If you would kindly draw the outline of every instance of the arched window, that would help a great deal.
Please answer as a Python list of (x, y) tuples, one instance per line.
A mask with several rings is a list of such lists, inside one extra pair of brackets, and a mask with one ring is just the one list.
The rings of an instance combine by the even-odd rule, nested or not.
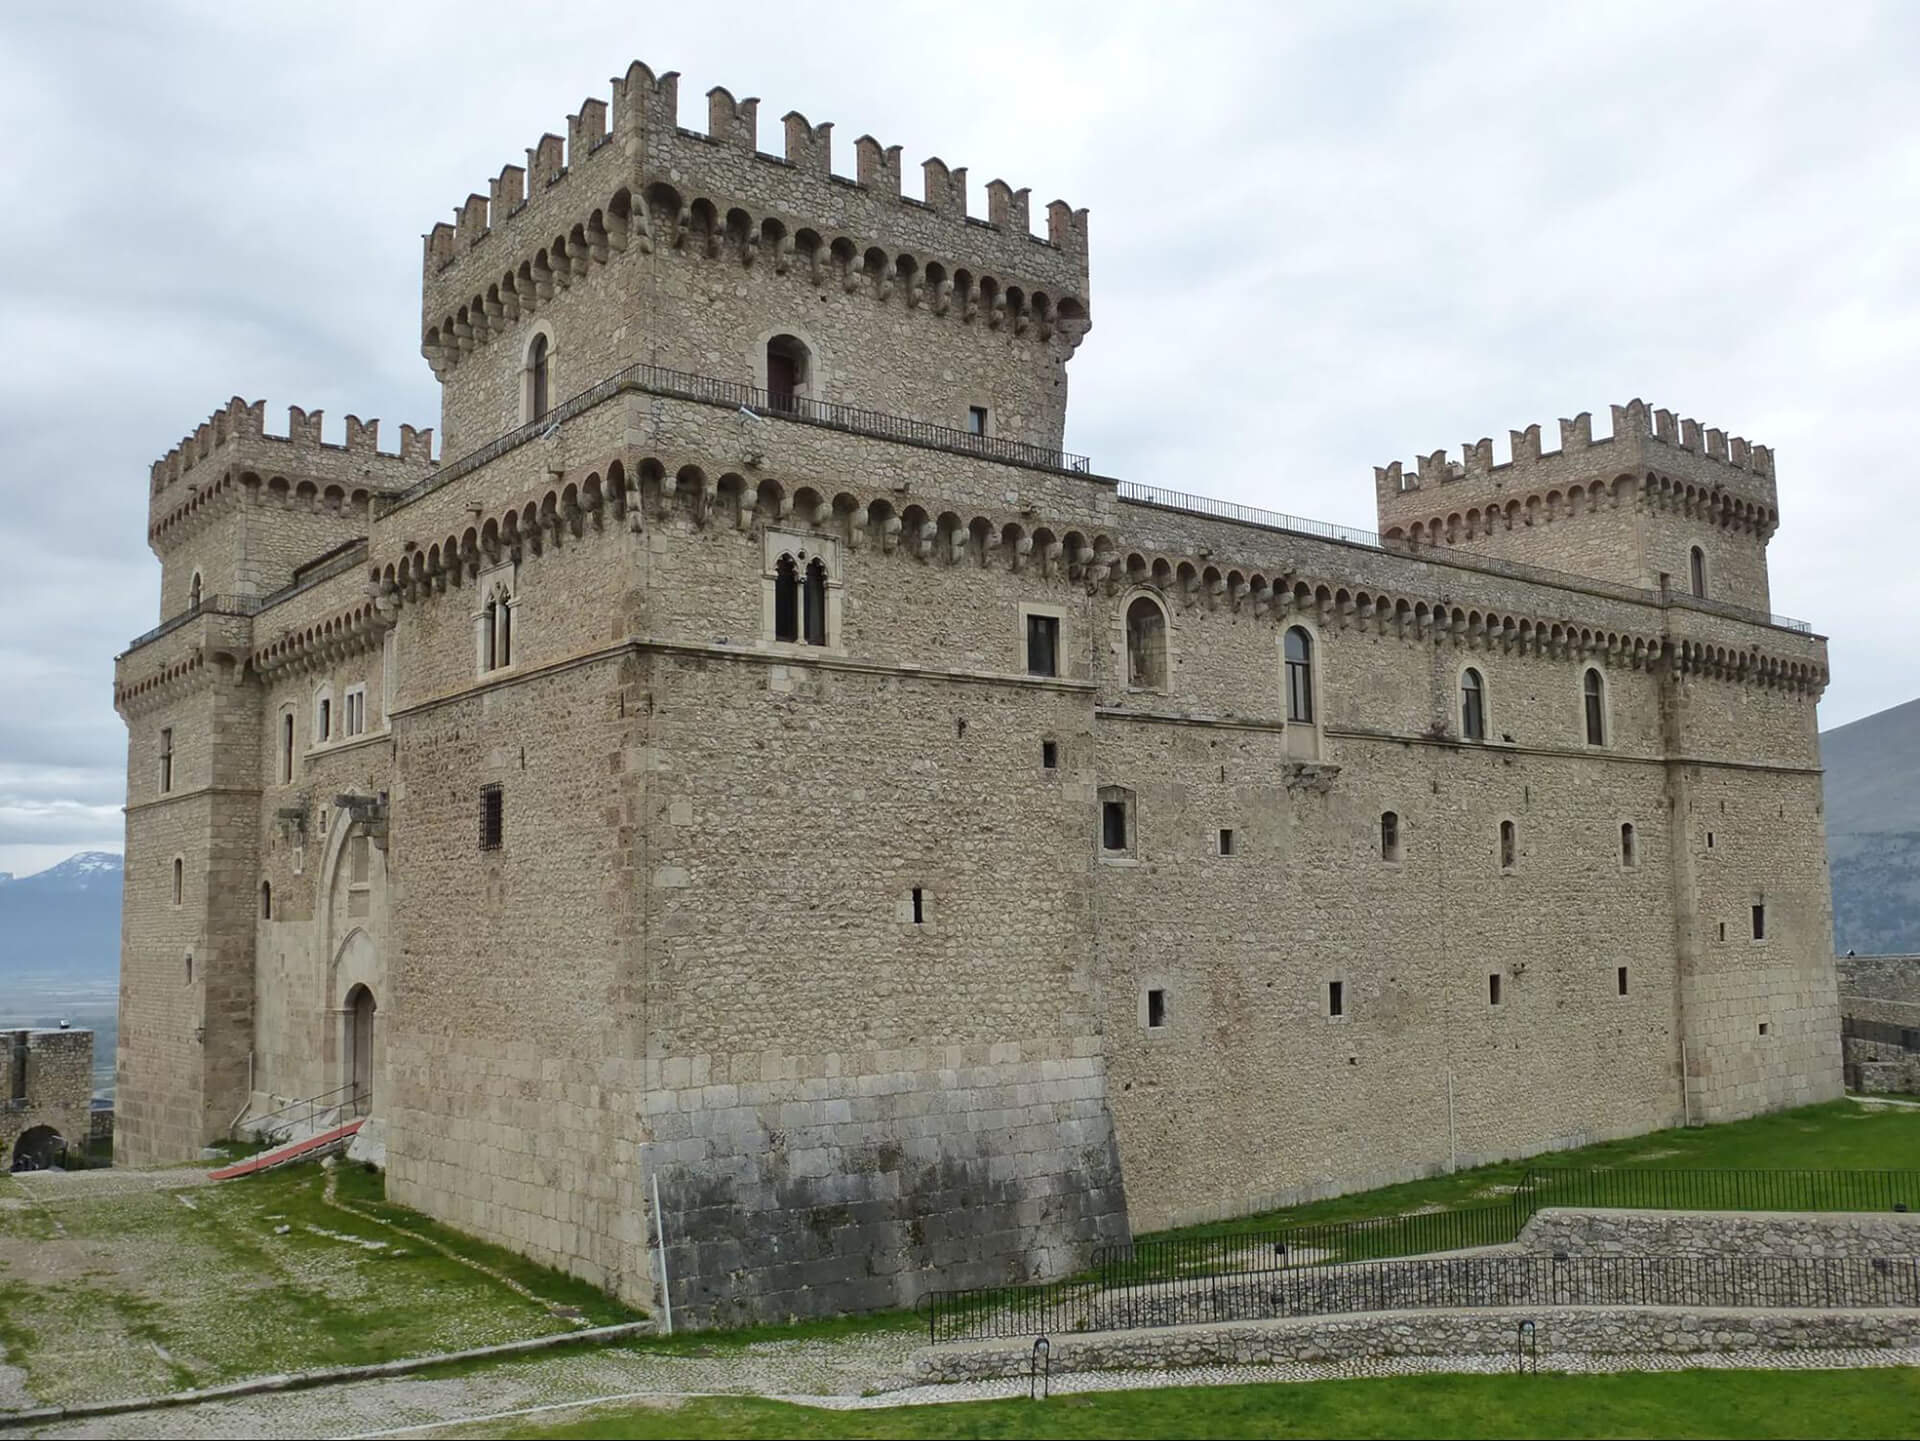
[(512, 598), (504, 586), (499, 586), (488, 596), (480, 621), (482, 670), (490, 671), (510, 665), (512, 661)]
[(1517, 833), (1515, 823), (1511, 820), (1503, 820), (1500, 824), (1500, 867), (1502, 871), (1510, 871), (1514, 869), (1517, 861)]
[(183, 891), (184, 864), (182, 858), (176, 857), (172, 863), (172, 904), (178, 906), (182, 903)]
[(1382, 813), (1380, 820), (1380, 835), (1381, 857), (1384, 861), (1398, 861), (1402, 859), (1402, 852), (1399, 817), (1395, 811), (1387, 811)]
[(1620, 828), (1620, 848), (1622, 865), (1629, 868), (1637, 865), (1636, 841), (1635, 828), (1632, 823), (1623, 823)]
[(1463, 738), (1483, 741), (1486, 737), (1486, 719), (1484, 685), (1481, 675), (1477, 669), (1470, 667), (1463, 672), (1461, 684), (1461, 725)]
[(1311, 724), (1314, 720), (1313, 675), (1313, 641), (1309, 633), (1302, 627), (1293, 627), (1287, 631), (1284, 640), (1286, 703), (1286, 721)]
[(1126, 613), (1128, 684), (1132, 688), (1156, 690), (1164, 689), (1166, 684), (1166, 617), (1159, 605), (1149, 597), (1142, 594), (1131, 602)]
[(804, 634), (805, 644), (823, 646), (827, 644), (826, 606), (827, 596), (827, 574), (824, 561), (816, 556), (807, 566), (803, 590)]
[(811, 379), (811, 357), (807, 346), (793, 335), (782, 334), (768, 341), (766, 359), (767, 388), (770, 409), (791, 411), (797, 408), (798, 397), (804, 394)]
[(1589, 667), (1585, 672), (1583, 684), (1585, 735), (1587, 744), (1597, 746), (1605, 744), (1605, 719), (1603, 681), (1599, 671)]
[(1707, 593), (1706, 582), (1706, 561), (1702, 548), (1696, 546), (1691, 549), (1690, 558), (1690, 577), (1692, 594), (1699, 598), (1705, 598)]
[(535, 334), (529, 347), (527, 363), (528, 405), (528, 422), (542, 420), (550, 409), (550, 347), (547, 335), (542, 332)]
[(190, 584), (189, 605), (189, 612), (197, 612), (201, 607), (203, 596), (203, 581), (200, 572), (196, 571), (192, 575)]
[(798, 642), (800, 631), (800, 582), (797, 564), (791, 554), (782, 554), (776, 562), (774, 592), (774, 625), (776, 642)]
[(261, 905), (261, 919), (272, 919), (272, 890), (270, 881), (263, 880), (260, 887)]

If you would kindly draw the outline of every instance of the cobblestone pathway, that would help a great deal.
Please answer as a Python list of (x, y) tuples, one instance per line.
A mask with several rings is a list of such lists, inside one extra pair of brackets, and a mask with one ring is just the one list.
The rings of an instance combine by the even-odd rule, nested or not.
[[(447, 1380), (394, 1378), (57, 1425), (30, 1434), (52, 1437), (389, 1437), (449, 1434), (494, 1435), (511, 1422), (561, 1421), (581, 1407), (722, 1394), (765, 1396), (840, 1410), (1025, 1396), (1028, 1382), (1004, 1380), (861, 1393), (896, 1383), (918, 1341), (912, 1334), (827, 1341), (773, 1342), (680, 1355), (614, 1350), (545, 1356)], [(1054, 1395), (1156, 1387), (1347, 1379), (1444, 1372), (1491, 1374), (1511, 1370), (1512, 1358), (1461, 1356), (1087, 1373), (1054, 1378)], [(1724, 1353), (1687, 1357), (1652, 1355), (1620, 1358), (1622, 1367), (1603, 1357), (1542, 1358), (1541, 1371), (1587, 1372), (1705, 1368), (1835, 1369), (1920, 1365), (1920, 1347), (1894, 1350)]]

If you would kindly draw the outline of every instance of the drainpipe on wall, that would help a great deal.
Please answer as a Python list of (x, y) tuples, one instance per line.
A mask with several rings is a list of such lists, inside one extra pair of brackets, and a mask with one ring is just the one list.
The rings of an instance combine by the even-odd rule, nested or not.
[(229, 1138), (235, 1138), (235, 1131), (250, 1110), (254, 1081), (254, 1052), (250, 1047), (248, 1055), (248, 1084), (245, 1099), (240, 1110), (229, 1124), (228, 1132)]

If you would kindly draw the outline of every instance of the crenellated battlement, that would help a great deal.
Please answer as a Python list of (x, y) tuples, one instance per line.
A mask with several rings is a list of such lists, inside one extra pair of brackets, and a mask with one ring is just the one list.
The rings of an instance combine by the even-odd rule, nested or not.
[(243, 494), (264, 492), (294, 502), (365, 513), (373, 493), (400, 490), (422, 478), (432, 468), (433, 429), (402, 425), (398, 452), (379, 449), (379, 420), (346, 417), (344, 444), (322, 439), (324, 411), (289, 405), (286, 435), (267, 432), (264, 401), (247, 402), (237, 395), (151, 467), (148, 536), (155, 548), (170, 546)]
[(1772, 507), (1774, 500), (1774, 462), (1770, 449), (1664, 409), (1652, 409), (1639, 399), (1611, 407), (1612, 434), (1595, 440), (1590, 411), (1559, 420), (1559, 449), (1543, 450), (1540, 424), (1510, 431), (1511, 459), (1495, 463), (1491, 437), (1464, 443), (1460, 460), (1453, 460), (1444, 448), (1418, 457), (1410, 470), (1400, 462), (1375, 468), (1376, 492), (1384, 531), (1390, 513), (1422, 514), (1434, 505), (1433, 489), (1476, 481), (1499, 492), (1529, 487), (1542, 477), (1561, 482), (1584, 473), (1609, 469), (1644, 480), (1643, 470), (1664, 470)]
[[(820, 232), (824, 248), (905, 247), (947, 267), (985, 271), (1084, 308), (1087, 270), (1086, 212), (1057, 199), (1048, 205), (1045, 238), (1031, 234), (1030, 191), (997, 178), (988, 184), (986, 218), (968, 214), (968, 172), (935, 156), (922, 162), (921, 196), (903, 194), (901, 151), (865, 134), (855, 141), (855, 178), (832, 173), (832, 122), (815, 123), (797, 110), (783, 115), (784, 154), (759, 150), (757, 97), (737, 98), (723, 86), (710, 89), (705, 133), (678, 125), (678, 73), (656, 75), (638, 60), (613, 81), (610, 101), (589, 97), (567, 121), (565, 137), (549, 132), (526, 150), (526, 164), (510, 164), (424, 237), (424, 301), (428, 327), (481, 293), (481, 311), (457, 323), (485, 334), (490, 322), (510, 319), (637, 239), (643, 252), (652, 250), (658, 232), (700, 225), (702, 205), (723, 217), (740, 211), (779, 225), (784, 236)], [(488, 289), (519, 266), (528, 283)]]

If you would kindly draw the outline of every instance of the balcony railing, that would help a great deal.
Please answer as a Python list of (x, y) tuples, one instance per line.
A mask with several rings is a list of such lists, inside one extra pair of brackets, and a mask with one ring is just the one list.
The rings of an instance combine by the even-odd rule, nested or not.
[(924, 447), (962, 453), (1025, 467), (1090, 474), (1092, 462), (1085, 456), (999, 437), (979, 435), (906, 417), (794, 396), (776, 396), (764, 388), (647, 364), (634, 364), (559, 404), (538, 420), (519, 427), (445, 465), (388, 501), (381, 513), (388, 513), (453, 481), (626, 390), (657, 394)]
[(1122, 480), (1116, 484), (1117, 496), (1124, 501), (1335, 541), (1519, 579), (1528, 579), (1561, 586), (1569, 585), (1639, 604), (1672, 604), (1811, 635), (1813, 627), (1804, 620), (1669, 591), (1651, 590), (1501, 558), (1454, 550), (1438, 552), (1388, 546), (1378, 533)]
[(179, 628), (199, 616), (209, 614), (240, 616), (255, 615), (263, 606), (263, 597), (216, 595), (204, 597), (197, 603), (129, 642), (124, 650), (132, 651)]

